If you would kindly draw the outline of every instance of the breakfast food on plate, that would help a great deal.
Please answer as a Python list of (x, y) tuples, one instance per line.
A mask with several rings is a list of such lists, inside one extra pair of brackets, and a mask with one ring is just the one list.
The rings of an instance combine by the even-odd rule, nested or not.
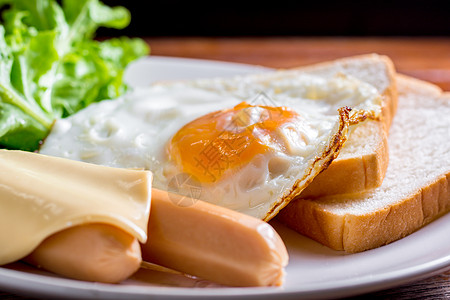
[(250, 89), (265, 89), (259, 86), (264, 83), (264, 79), (279, 81), (280, 77), (295, 76), (306, 74), (327, 78), (331, 78), (337, 74), (344, 74), (365, 82), (373, 86), (382, 97), (382, 114), (380, 119), (374, 120), (367, 120), (353, 129), (348, 139), (339, 153), (338, 157), (302, 191), (302, 195), (309, 197), (369, 190), (380, 185), (384, 177), (388, 163), (388, 155), (387, 134), (397, 106), (397, 91), (395, 75), (395, 69), (393, 63), (388, 57), (375, 54), (369, 54), (339, 59), (279, 72), (279, 76), (266, 74), (253, 76), (245, 82), (240, 82), (239, 77), (236, 81), (228, 80), (203, 80), (186, 83), (196, 85), (211, 91), (221, 92), (225, 85), (227, 92), (234, 91), (239, 94), (239, 88), (254, 84)]
[[(438, 162), (449, 161), (450, 148), (437, 137), (448, 136), (450, 105), (449, 97), (433, 86), (413, 79), (395, 75), (393, 64), (386, 56), (364, 55), (300, 68), (227, 78), (218, 78), (159, 83), (130, 91), (120, 98), (92, 104), (67, 118), (57, 120), (38, 153), (0, 150), (0, 227), (9, 229), (1, 231), (0, 265), (22, 259), (29, 263), (70, 278), (111, 283), (119, 282), (129, 277), (146, 261), (183, 273), (229, 286), (279, 286), (283, 284), (288, 253), (282, 239), (267, 221), (275, 217), (289, 227), (334, 249), (357, 252), (380, 246), (401, 238), (450, 210), (450, 166)], [(397, 113), (397, 77), (400, 91), (400, 105)], [(17, 239), (18, 235), (31, 238)]]
[(226, 209), (198, 201), (187, 207), (180, 206), (183, 199), (179, 196), (156, 190), (151, 191), (151, 173), (146, 171), (112, 168), (22, 151), (0, 150), (1, 177), (0, 194), (0, 245), (0, 266), (20, 259), (58, 274), (76, 279), (109, 283), (119, 282), (129, 277), (141, 266), (142, 254), (145, 260), (163, 265), (179, 271), (223, 284), (242, 286), (260, 286), (281, 285), (284, 278), (284, 269), (288, 260), (288, 254), (282, 240), (271, 226), (261, 220)]
[[(229, 78), (216, 78), (160, 83), (130, 91), (122, 81), (123, 70), (128, 63), (149, 52), (144, 40), (126, 38), (97, 41), (92, 38), (98, 26), (124, 28), (131, 19), (124, 7), (109, 8), (97, 0), (76, 2), (5, 0), (4, 24), (0, 25), (0, 148), (34, 151), (45, 136), (41, 154), (0, 149), (0, 265), (20, 260), (70, 278), (116, 284), (128, 278), (146, 261), (204, 279), (231, 286), (279, 286), (283, 284), (288, 253), (282, 239), (267, 221), (275, 217), (287, 226), (336, 250), (358, 252), (381, 246), (406, 236), (450, 210), (450, 149), (448, 142), (450, 123), (450, 96), (431, 84), (396, 74), (391, 59), (376, 54), (351, 57), (304, 67)], [(400, 101), (397, 114), (397, 79)]]
[[(136, 90), (119, 99), (94, 104), (72, 116), (57, 122), (40, 149), (41, 153), (115, 167), (150, 169), (154, 175), (154, 186), (159, 189), (181, 191), (183, 187), (176, 184), (178, 176), (187, 176), (191, 182), (199, 187), (199, 194), (193, 197), (266, 220), (273, 218), (287, 203), (301, 192), (338, 154), (350, 131), (354, 130), (356, 124), (367, 119), (382, 120), (383, 96), (374, 86), (341, 71), (347, 69), (346, 64), (336, 64), (335, 71), (324, 75), (316, 75), (298, 70), (285, 70), (230, 78), (204, 79), (160, 84)], [(384, 66), (385, 75), (377, 75), (388, 83), (386, 62), (376, 56), (362, 59), (358, 64), (347, 64), (352, 71), (360, 65), (362, 74), (372, 64)]]
[(253, 217), (201, 201), (193, 201), (182, 196), (154, 189), (152, 193), (152, 204), (148, 230), (148, 240), (142, 247), (142, 255), (144, 260), (185, 273), (226, 285), (235, 286), (277, 286), (282, 284), (284, 280), (284, 268), (288, 262), (288, 255), (285, 245), (275, 230), (267, 223)]
[(422, 81), (398, 75), (399, 107), (390, 130), (389, 140), (390, 158), (386, 176), (381, 186), (365, 193), (336, 195), (316, 198), (295, 200), (277, 216), (279, 220), (300, 233), (310, 237), (334, 249), (350, 252), (360, 252), (390, 243), (412, 233), (450, 210), (450, 146), (449, 142), (450, 132), (450, 97), (448, 93), (443, 93), (438, 87)]
[[(120, 169), (106, 167), (21, 151), (0, 150), (0, 182), (0, 245), (0, 266), (27, 257), (37, 246), (37, 252), (29, 256), (29, 261), (60, 274), (70, 276), (79, 279), (112, 282), (123, 280), (139, 268), (141, 257), (138, 241), (143, 242), (147, 241), (147, 226), (150, 207), (151, 181), (152, 175), (147, 171)], [(86, 246), (95, 252), (85, 256), (81, 246)], [(105, 264), (101, 270), (91, 272), (92, 268)], [(78, 250), (56, 254), (69, 248)], [(73, 248), (77, 243), (80, 248)], [(63, 271), (68, 266), (70, 270)]]
[[(181, 196), (154, 189), (152, 193), (151, 209), (148, 227), (148, 240), (141, 244), (131, 235), (111, 225), (97, 223), (75, 226), (56, 233), (43, 241), (24, 261), (69, 278), (110, 283), (115, 283), (126, 279), (140, 267), (142, 261), (149, 262), (217, 283), (232, 286), (280, 286), (284, 280), (284, 269), (288, 262), (288, 253), (282, 240), (270, 225), (258, 219), (200, 201), (191, 202)], [(184, 201), (193, 205), (185, 206), (178, 205)]]
[(397, 106), (397, 99), (396, 72), (392, 61), (388, 57), (372, 54), (339, 59), (331, 62), (320, 63), (307, 67), (302, 67), (301, 71), (323, 76), (328, 76), (338, 71), (353, 76), (374, 86), (383, 97), (382, 108), (382, 120), (368, 120), (356, 128), (352, 133), (337, 157), (330, 166), (315, 178), (302, 193), (302, 197), (313, 197), (370, 190), (382, 184), (389, 161), (388, 152), (387, 136), (391, 122), (395, 114)]

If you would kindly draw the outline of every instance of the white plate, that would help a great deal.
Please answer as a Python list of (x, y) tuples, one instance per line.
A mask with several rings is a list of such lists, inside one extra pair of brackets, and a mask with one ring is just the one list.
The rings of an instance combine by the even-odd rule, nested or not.
[[(214, 299), (236, 297), (242, 299), (283, 299), (304, 297), (311, 298), (333, 298), (356, 295), (388, 288), (426, 277), (450, 268), (450, 243), (448, 238), (450, 230), (450, 213), (416, 232), (394, 243), (369, 251), (350, 255), (331, 250), (311, 240), (301, 236), (277, 223), (272, 223), (286, 243), (290, 257), (284, 286), (279, 288), (237, 288), (221, 287), (208, 282), (184, 277), (179, 275), (146, 270), (141, 270), (134, 277), (119, 285), (100, 284), (64, 279), (19, 263), (0, 268), (0, 290), (8, 291), (34, 297), (118, 299)], [(161, 57), (149, 57), (132, 64), (128, 70), (125, 79), (132, 85), (146, 85), (157, 80), (188, 79), (201, 77), (222, 76), (260, 72), (267, 70), (263, 67), (211, 61)]]

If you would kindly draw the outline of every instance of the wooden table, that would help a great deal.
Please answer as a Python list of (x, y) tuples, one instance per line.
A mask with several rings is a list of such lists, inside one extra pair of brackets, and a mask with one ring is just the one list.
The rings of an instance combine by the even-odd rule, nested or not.
[[(402, 73), (435, 83), (445, 90), (450, 92), (450, 38), (347, 38), (343, 37), (323, 38), (278, 37), (205, 38), (201, 37), (195, 38), (186, 37), (180, 38), (157, 38), (146, 38), (151, 47), (153, 55), (208, 59), (253, 64), (277, 68), (289, 68), (347, 56), (370, 53), (378, 53), (390, 56), (394, 62), (398, 72)], [(381, 299), (450, 299), (450, 270), (435, 276), (399, 287), (370, 294), (364, 296), (372, 296)], [(6, 293), (0, 292), (0, 299), (29, 299)]]
[(151, 47), (153, 55), (159, 55), (209, 59), (254, 64), (277, 68), (289, 68), (348, 56), (371, 53), (375, 53), (387, 55), (394, 61), (398, 72), (402, 73), (435, 83), (445, 90), (450, 92), (450, 38), (351, 38), (339, 37), (327, 38), (323, 37), (315, 38), (281, 37), (229, 38), (146, 38)]

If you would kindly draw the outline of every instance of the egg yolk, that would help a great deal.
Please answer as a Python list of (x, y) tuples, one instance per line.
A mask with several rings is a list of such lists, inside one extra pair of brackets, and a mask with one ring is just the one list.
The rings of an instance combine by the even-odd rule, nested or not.
[(173, 137), (168, 146), (169, 158), (177, 163), (183, 171), (192, 175), (201, 182), (213, 182), (221, 178), (225, 171), (237, 168), (251, 161), (256, 155), (265, 153), (269, 151), (277, 151), (286, 152), (287, 141), (280, 132), (280, 127), (300, 118), (296, 112), (286, 107), (274, 107), (258, 105), (253, 105), (243, 102), (232, 108), (207, 114), (189, 123), (180, 129)]

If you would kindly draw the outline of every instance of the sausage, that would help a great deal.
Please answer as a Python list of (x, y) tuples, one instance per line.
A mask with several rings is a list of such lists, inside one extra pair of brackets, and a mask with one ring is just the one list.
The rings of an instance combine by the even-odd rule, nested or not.
[(57, 274), (74, 279), (107, 283), (117, 283), (127, 278), (139, 269), (142, 259), (139, 243), (135, 237), (116, 227), (111, 225), (96, 223), (73, 226), (56, 233), (45, 239), (29, 256), (24, 259), (27, 262)]
[[(255, 218), (224, 208), (201, 201), (197, 201), (156, 189), (152, 189), (151, 211), (148, 226), (148, 238), (146, 243), (140, 245), (136, 238), (115, 226), (97, 223), (80, 225), (65, 229), (45, 239), (25, 260), (34, 265), (63, 276), (75, 279), (108, 283), (117, 283), (127, 278), (139, 269), (142, 261), (141, 252), (143, 260), (218, 283), (233, 286), (277, 286), (282, 284), (284, 277), (284, 268), (289, 260), (285, 245), (274, 229), (267, 223)], [(193, 205), (183, 206), (178, 203), (190, 203)]]
[[(144, 261), (155, 263), (178, 271), (218, 283), (233, 286), (264, 286), (281, 285), (284, 277), (284, 269), (288, 261), (288, 254), (284, 243), (274, 229), (267, 223), (255, 218), (221, 207), (202, 201), (197, 201), (152, 188), (151, 212), (148, 227), (148, 240), (141, 248)], [(193, 205), (179, 205), (179, 203), (190, 203)]]

